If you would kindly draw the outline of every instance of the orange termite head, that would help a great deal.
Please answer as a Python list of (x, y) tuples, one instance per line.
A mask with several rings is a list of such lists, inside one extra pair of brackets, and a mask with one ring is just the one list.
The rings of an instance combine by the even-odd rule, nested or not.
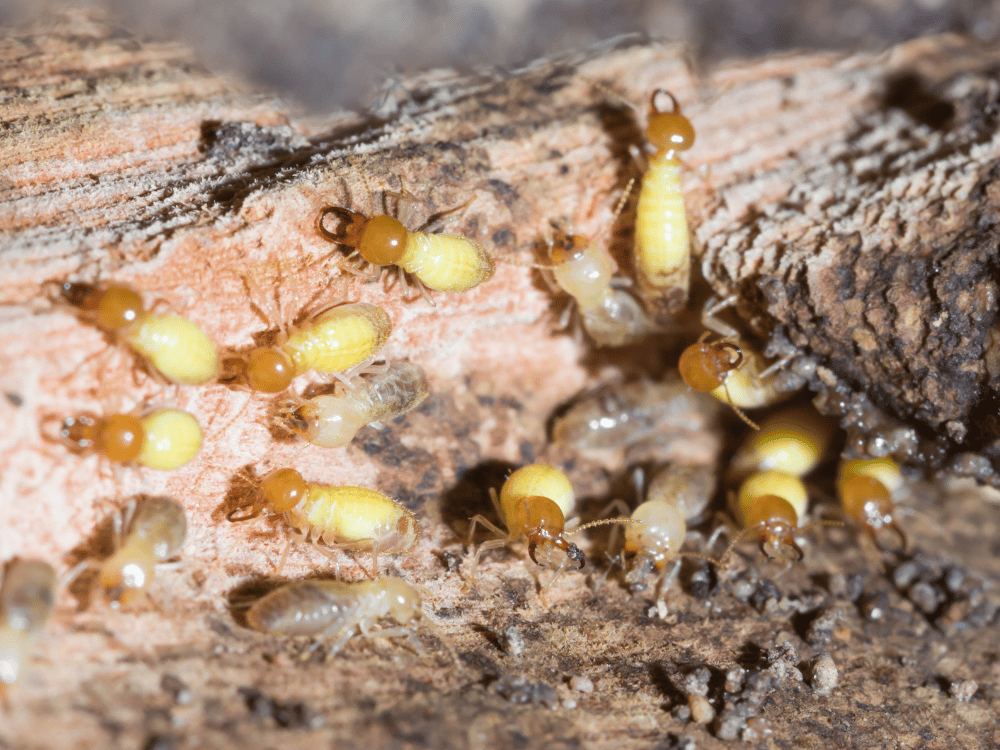
[[(651, 96), (649, 122), (646, 133), (647, 140), (660, 151), (675, 152), (687, 150), (693, 145), (695, 138), (695, 131), (689, 120), (681, 114), (680, 108), (674, 96), (669, 92), (663, 89), (659, 89)], [(668, 112), (664, 110), (662, 104), (664, 98), (669, 98), (672, 107)]]
[(798, 526), (798, 516), (793, 506), (786, 499), (773, 495), (764, 495), (757, 498), (746, 511), (745, 525), (748, 532), (755, 532), (760, 535), (760, 551), (771, 559), (790, 559), (796, 562), (803, 558), (804, 554), (794, 538), (794, 533)]
[[(561, 509), (552, 499), (540, 496), (518, 497), (508, 505), (507, 524), (512, 533), (522, 535), (527, 539), (529, 556), (536, 564), (548, 567), (562, 568), (564, 561), (552, 553), (557, 549), (564, 551), (569, 559), (578, 564), (578, 568), (583, 568), (585, 564), (585, 556), (581, 550), (564, 538), (565, 518)], [(538, 559), (539, 554), (543, 560)]]
[[(402, 257), (405, 250), (408, 232), (399, 220), (385, 215), (371, 217), (340, 207), (327, 207), (321, 213), (319, 221), (319, 230), (327, 239), (349, 247), (355, 248), (364, 260), (374, 265), (393, 265)], [(325, 227), (324, 219), (329, 214), (333, 214), (340, 219), (340, 225), (336, 231), (332, 232)]]
[(841, 487), (842, 503), (845, 515), (866, 530), (880, 550), (905, 552), (907, 545), (907, 538), (895, 521), (895, 508), (889, 489), (881, 482), (869, 476), (858, 474), (842, 483)]
[(251, 520), (259, 516), (267, 506), (280, 513), (287, 512), (296, 506), (309, 493), (309, 485), (297, 470), (288, 468), (271, 471), (259, 480), (253, 502), (235, 509), (225, 517), (231, 522), (239, 522)]
[(63, 282), (60, 287), (60, 295), (68, 303), (80, 309), (93, 318), (96, 324), (103, 329), (110, 332), (117, 332), (136, 322), (145, 313), (142, 299), (138, 292), (125, 285), (113, 284), (103, 287), (81, 282)]
[(122, 414), (113, 414), (107, 417), (100, 417), (91, 413), (83, 413), (63, 418), (57, 438), (72, 450), (84, 452), (95, 451), (114, 462), (123, 463), (136, 459), (142, 450), (144, 439), (144, 429), (141, 420), (137, 416)]
[(742, 350), (735, 344), (724, 340), (709, 344), (704, 342), (707, 332), (694, 344), (686, 348), (682, 353), (678, 363), (678, 369), (682, 378), (688, 386), (697, 391), (708, 392), (723, 384), (727, 375), (741, 364), (743, 360)]
[(252, 350), (242, 359), (243, 376), (248, 386), (255, 391), (266, 393), (278, 393), (287, 389), (295, 375), (295, 365), (283, 351), (275, 347), (260, 347)]

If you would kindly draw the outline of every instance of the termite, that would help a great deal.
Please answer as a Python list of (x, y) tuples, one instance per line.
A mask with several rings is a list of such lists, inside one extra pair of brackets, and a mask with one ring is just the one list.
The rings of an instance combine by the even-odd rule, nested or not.
[(545, 464), (534, 464), (516, 470), (503, 485), (499, 499), (491, 487), (491, 499), (508, 530), (506, 533), (479, 513), (471, 519), (469, 539), (471, 545), (477, 523), (483, 525), (499, 537), (480, 544), (475, 553), (469, 575), (470, 581), (474, 580), (480, 556), (485, 551), (517, 542), (523, 539), (527, 541), (529, 558), (538, 565), (557, 569), (557, 578), (572, 561), (581, 570), (585, 564), (585, 554), (567, 538), (593, 526), (612, 524), (629, 524), (635, 522), (625, 518), (604, 519), (585, 524), (570, 532), (566, 533), (566, 516), (575, 508), (575, 495), (568, 477), (556, 468)]
[(336, 393), (296, 399), (289, 414), (280, 418), (283, 424), (306, 441), (318, 446), (330, 448), (343, 447), (351, 442), (360, 428), (368, 424), (387, 421), (405, 414), (420, 404), (428, 396), (428, 381), (423, 368), (406, 362), (393, 362), (382, 372), (362, 376), (349, 388), (339, 386)]
[(897, 523), (899, 511), (892, 498), (905, 484), (898, 463), (888, 458), (870, 459), (856, 459), (842, 461), (838, 471), (837, 486), (844, 515), (852, 522), (866, 531), (880, 550), (905, 552), (907, 545), (907, 537)]
[(315, 314), (280, 334), (278, 342), (274, 346), (256, 347), (241, 355), (227, 358), (224, 379), (241, 378), (254, 392), (277, 393), (288, 388), (293, 378), (312, 370), (345, 378), (353, 371), (370, 363), (387, 341), (392, 329), (391, 322), (385, 310), (373, 304), (357, 302), (333, 306)]
[(116, 551), (100, 565), (97, 583), (112, 609), (129, 606), (139, 598), (146, 595), (153, 580), (156, 567), (176, 556), (180, 551), (186, 538), (187, 524), (184, 508), (170, 497), (141, 497), (126, 510), (123, 519), (121, 513), (115, 516)]
[(77, 453), (95, 453), (115, 463), (133, 463), (159, 470), (173, 470), (189, 462), (200, 450), (203, 435), (200, 427), (192, 415), (180, 409), (168, 407), (159, 407), (143, 412), (124, 414), (116, 413), (105, 416), (84, 412), (63, 419), (56, 435), (46, 437), (56, 440)]
[(717, 400), (693, 391), (675, 376), (669, 376), (661, 382), (638, 380), (621, 385), (607, 386), (585, 395), (554, 420), (552, 432), (553, 441), (557, 444), (582, 449), (620, 448), (634, 445), (658, 435), (686, 435), (693, 440), (714, 424), (719, 408)]
[(765, 470), (752, 475), (742, 483), (738, 495), (732, 495), (731, 511), (743, 530), (733, 541), (723, 556), (724, 561), (738, 542), (748, 535), (756, 535), (759, 540), (759, 548), (764, 555), (772, 559), (781, 559), (795, 562), (803, 558), (804, 554), (796, 539), (796, 534), (803, 533), (816, 526), (836, 523), (827, 521), (817, 521), (802, 527), (808, 504), (808, 492), (801, 479), (791, 474), (775, 470)]
[(357, 486), (333, 486), (307, 482), (296, 469), (285, 468), (272, 471), (260, 479), (253, 502), (229, 513), (228, 520), (236, 523), (259, 517), (267, 507), (282, 515), (288, 524), (302, 535), (305, 541), (316, 543), (318, 549), (370, 550), (373, 558), (373, 570), (378, 571), (378, 555), (404, 552), (414, 547), (421, 531), (413, 513), (399, 503), (377, 491)]
[(54, 569), (43, 561), (17, 558), (7, 563), (0, 589), (0, 701), (5, 700), (7, 691), (23, 672), (29, 659), (33, 641), (49, 617), (53, 609), (56, 595), (57, 583)]
[(568, 235), (560, 231), (549, 242), (551, 266), (545, 267), (551, 274), (555, 284), (573, 298), (585, 331), (598, 346), (621, 346), (639, 341), (659, 329), (651, 320), (636, 298), (623, 289), (615, 287), (613, 275), (618, 268), (609, 253), (598, 245), (578, 235)]
[(687, 524), (700, 518), (715, 489), (715, 470), (709, 466), (678, 463), (669, 465), (657, 472), (646, 491), (646, 500), (631, 513), (631, 520), (640, 522), (626, 526), (624, 553), (633, 557), (631, 568), (624, 579), (631, 586), (638, 586), (654, 572), (658, 573), (656, 585), (661, 597), (663, 592), (667, 591), (680, 570), (682, 557), (691, 557), (718, 564), (712, 557), (680, 552), (687, 536)]
[(731, 466), (732, 476), (742, 477), (752, 472), (774, 469), (802, 478), (814, 469), (824, 457), (832, 436), (831, 424), (819, 415), (814, 408), (802, 406), (783, 409), (769, 416), (761, 422), (760, 429), (747, 437), (733, 459)]
[(80, 317), (100, 328), (116, 340), (122, 342), (140, 356), (152, 372), (157, 373), (169, 382), (180, 385), (202, 385), (213, 380), (219, 374), (220, 362), (217, 348), (198, 326), (180, 315), (154, 313), (146, 310), (140, 293), (123, 284), (98, 285), (80, 282), (64, 282), (59, 285), (59, 298), (78, 309)]
[[(690, 240), (682, 189), (681, 166), (678, 154), (694, 145), (695, 132), (691, 122), (683, 115), (675, 98), (667, 91), (660, 89), (651, 95), (649, 119), (646, 134), (648, 145), (655, 149), (643, 177), (637, 203), (635, 223), (636, 265), (639, 287), (647, 301), (664, 304), (665, 312), (672, 314), (684, 306), (688, 294), (690, 271)], [(669, 97), (671, 109), (666, 111), (660, 103)]]
[[(332, 655), (337, 654), (350, 639), (358, 635), (372, 637), (407, 637), (415, 651), (422, 654), (423, 650), (408, 626), (425, 617), (419, 593), (412, 585), (397, 577), (381, 577), (361, 582), (348, 582), (336, 580), (307, 580), (288, 583), (267, 594), (252, 605), (246, 615), (247, 624), (254, 630), (270, 634), (290, 636), (317, 636), (334, 639), (328, 651)], [(390, 618), (396, 622), (396, 627), (373, 630), (373, 625), (382, 618)]]
[[(430, 304), (434, 304), (426, 290), (458, 293), (470, 290), (492, 277), (495, 267), (493, 260), (481, 245), (465, 237), (423, 232), (440, 214), (436, 215), (415, 231), (408, 231), (404, 225), (408, 218), (406, 206), (399, 219), (383, 214), (369, 216), (340, 206), (327, 206), (320, 213), (317, 226), (321, 235), (329, 241), (354, 249), (349, 258), (359, 257), (366, 263), (380, 269), (386, 266), (394, 266), (398, 268), (401, 285), (406, 289), (405, 273), (411, 275), (424, 298)], [(326, 218), (331, 215), (339, 221), (334, 231), (326, 227)], [(373, 208), (375, 204), (374, 195), (369, 188)]]

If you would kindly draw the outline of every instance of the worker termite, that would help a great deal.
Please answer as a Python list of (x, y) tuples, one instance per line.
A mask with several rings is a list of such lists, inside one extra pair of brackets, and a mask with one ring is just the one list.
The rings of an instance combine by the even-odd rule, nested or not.
[(476, 550), (469, 574), (470, 581), (474, 580), (480, 556), (485, 551), (501, 547), (524, 539), (528, 544), (529, 558), (538, 565), (556, 569), (558, 577), (570, 562), (576, 563), (579, 570), (585, 566), (585, 554), (567, 538), (595, 525), (635, 523), (627, 518), (604, 519), (585, 524), (570, 532), (566, 532), (566, 516), (575, 508), (575, 494), (567, 476), (554, 467), (542, 464), (534, 464), (516, 470), (502, 486), (499, 500), (491, 487), (491, 499), (508, 530), (506, 533), (479, 513), (471, 519), (469, 539), (471, 545), (477, 523), (484, 526), (500, 538), (483, 542)]
[(241, 379), (252, 390), (269, 393), (277, 393), (285, 390), (294, 378), (310, 370), (331, 374), (343, 379), (356, 370), (370, 363), (385, 344), (392, 330), (391, 322), (386, 312), (378, 306), (366, 303), (355, 302), (330, 307), (281, 332), (278, 342), (274, 346), (256, 347), (241, 355), (226, 358), (223, 380)]
[(349, 388), (338, 386), (338, 392), (305, 398), (296, 398), (289, 413), (279, 419), (285, 426), (306, 441), (321, 447), (333, 448), (347, 446), (360, 428), (368, 424), (385, 421), (401, 416), (419, 405), (428, 395), (427, 375), (421, 367), (405, 362), (392, 362), (384, 371), (362, 376)]
[(552, 433), (554, 443), (581, 449), (594, 449), (627, 447), (658, 436), (678, 436), (679, 441), (688, 441), (695, 445), (714, 424), (720, 408), (717, 401), (700, 393), (694, 392), (675, 376), (669, 376), (661, 382), (639, 380), (620, 385), (605, 386), (582, 397), (554, 421)]
[[(656, 584), (660, 597), (667, 591), (680, 570), (682, 557), (690, 557), (718, 564), (714, 558), (680, 551), (687, 537), (687, 524), (700, 518), (715, 489), (715, 470), (708, 466), (676, 463), (669, 465), (656, 473), (646, 492), (646, 500), (631, 513), (631, 520), (642, 522), (626, 526), (624, 554), (633, 557), (631, 568), (624, 579), (630, 586), (637, 587), (653, 573), (658, 573)], [(668, 569), (667, 564), (672, 561), (673, 565)]]
[[(682, 189), (681, 164), (677, 154), (690, 148), (695, 141), (695, 131), (689, 120), (683, 115), (675, 97), (661, 88), (652, 94), (646, 137), (648, 143), (655, 151), (643, 176), (636, 209), (635, 232), (637, 281), (645, 299), (651, 304), (663, 306), (666, 313), (673, 314), (683, 307), (687, 300), (690, 272), (690, 240)], [(668, 97), (672, 108), (668, 112), (661, 104)]]
[(57, 585), (55, 570), (43, 561), (17, 558), (7, 563), (0, 589), (0, 701), (5, 700), (7, 691), (23, 672), (30, 656), (31, 647), (35, 637), (48, 619), (54, 606)]
[[(426, 289), (455, 293), (467, 291), (492, 278), (495, 268), (493, 260), (481, 245), (464, 237), (423, 232), (443, 213), (433, 216), (414, 232), (404, 226), (409, 217), (409, 203), (403, 203), (399, 218), (377, 213), (374, 195), (369, 187), (373, 211), (371, 216), (339, 206), (327, 206), (320, 213), (317, 224), (320, 234), (329, 241), (354, 249), (349, 258), (359, 257), (366, 263), (379, 269), (392, 265), (397, 266), (400, 282), (406, 295), (406, 274), (410, 274), (427, 302), (434, 305)], [(326, 220), (330, 215), (339, 220), (336, 228), (332, 230), (326, 226)]]
[(613, 276), (618, 267), (606, 250), (578, 235), (570, 235), (558, 230), (549, 243), (551, 266), (544, 268), (551, 273), (554, 283), (573, 298), (584, 330), (598, 346), (621, 346), (638, 341), (659, 330), (649, 317), (636, 298), (623, 289), (615, 287)]
[(396, 501), (374, 490), (353, 486), (333, 486), (307, 482), (296, 469), (286, 468), (272, 471), (260, 479), (253, 502), (230, 512), (227, 517), (232, 522), (246, 521), (260, 516), (267, 506), (282, 515), (286, 522), (301, 535), (306, 542), (314, 542), (318, 550), (328, 555), (327, 549), (370, 550), (373, 558), (373, 570), (378, 571), (378, 555), (404, 552), (415, 546), (420, 532), (419, 525), (413, 513)]
[(760, 549), (768, 558), (795, 561), (802, 560), (804, 554), (795, 537), (817, 526), (837, 523), (828, 521), (817, 521), (802, 527), (808, 504), (808, 491), (800, 478), (782, 471), (766, 470), (752, 475), (743, 482), (737, 495), (731, 495), (731, 510), (737, 522), (743, 530), (735, 538), (723, 556), (724, 561), (738, 542), (748, 535), (757, 535)]
[[(265, 633), (289, 636), (317, 636), (334, 639), (328, 651), (332, 655), (337, 654), (350, 639), (358, 635), (369, 637), (407, 637), (416, 652), (423, 655), (423, 650), (408, 626), (420, 619), (425, 619), (419, 594), (413, 586), (398, 577), (382, 577), (360, 582), (348, 582), (336, 580), (307, 580), (288, 583), (265, 595), (251, 606), (246, 615), (247, 624), (253, 629)], [(398, 626), (373, 630), (373, 625), (383, 618), (391, 618)]]
[(751, 472), (775, 469), (801, 478), (814, 469), (824, 457), (832, 435), (831, 424), (819, 415), (814, 408), (802, 406), (784, 409), (769, 416), (761, 422), (760, 429), (747, 437), (731, 462), (731, 474), (736, 477), (743, 477)]
[(202, 385), (214, 379), (219, 372), (220, 362), (217, 348), (198, 326), (179, 315), (154, 313), (145, 309), (142, 297), (134, 289), (122, 284), (98, 285), (80, 282), (64, 282), (59, 284), (59, 298), (77, 309), (81, 317), (100, 328), (116, 340), (122, 342), (139, 355), (151, 371), (178, 385)]
[[(55, 435), (44, 434), (49, 439), (54, 439), (78, 454), (96, 453), (114, 463), (133, 463), (159, 470), (174, 470), (187, 463), (199, 452), (202, 441), (202, 430), (192, 415), (180, 409), (168, 407), (159, 407), (154, 409), (126, 414), (117, 413), (104, 416), (86, 412), (64, 418)], [(43, 421), (43, 434), (48, 432)]]
[(842, 461), (838, 471), (837, 486), (844, 515), (853, 523), (865, 530), (880, 550), (905, 552), (908, 539), (895, 520), (899, 512), (892, 497), (905, 485), (898, 463), (888, 458), (871, 459), (856, 459)]
[(124, 513), (114, 516), (115, 526), (116, 548), (112, 555), (99, 566), (97, 584), (112, 609), (128, 606), (147, 594), (157, 566), (173, 558), (180, 552), (186, 536), (187, 524), (184, 508), (172, 498), (156, 496), (141, 498), (127, 508)]

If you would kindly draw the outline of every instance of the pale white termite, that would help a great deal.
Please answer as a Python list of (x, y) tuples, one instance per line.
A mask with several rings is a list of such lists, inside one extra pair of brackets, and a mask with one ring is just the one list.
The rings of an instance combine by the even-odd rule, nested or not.
[(0, 589), (0, 701), (5, 700), (7, 691), (23, 672), (29, 659), (33, 641), (51, 614), (55, 601), (57, 585), (55, 572), (51, 566), (43, 561), (17, 558), (7, 563)]
[(405, 414), (420, 404), (428, 396), (428, 381), (423, 368), (406, 362), (391, 362), (384, 371), (361, 376), (349, 388), (338, 384), (336, 393), (296, 399), (289, 414), (280, 420), (286, 427), (306, 441), (318, 446), (330, 448), (343, 447), (350, 443), (359, 429), (368, 424), (390, 420)]

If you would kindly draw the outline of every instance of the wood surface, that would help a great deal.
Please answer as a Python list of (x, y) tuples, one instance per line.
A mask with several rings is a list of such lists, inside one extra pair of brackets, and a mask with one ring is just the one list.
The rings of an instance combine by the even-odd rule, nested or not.
[[(536, 569), (518, 549), (489, 556), (473, 589), (460, 575), (466, 524), (511, 466), (542, 459), (565, 467), (591, 514), (625, 483), (623, 457), (611, 452), (584, 455), (549, 444), (546, 425), (555, 411), (582, 390), (617, 377), (661, 377), (696, 330), (689, 320), (645, 345), (608, 353), (552, 328), (561, 304), (530, 267), (554, 220), (609, 246), (629, 273), (630, 214), (613, 211), (635, 169), (628, 146), (639, 143), (649, 96), (658, 87), (673, 91), (697, 129), (697, 145), (685, 155), (685, 191), (701, 271), (716, 296), (736, 292), (747, 331), (812, 359), (822, 408), (842, 415), (850, 449), (889, 446), (919, 470), (946, 466), (994, 482), (989, 425), (979, 418), (1000, 382), (988, 343), (995, 318), (996, 57), (949, 36), (911, 42), (880, 55), (790, 54), (693, 70), (682, 48), (629, 39), (518, 69), (466, 76), (439, 70), (388, 85), (375, 111), (305, 119), (280, 102), (207, 72), (176, 44), (142, 41), (81, 15), (54, 26), (0, 38), (0, 302), (0, 560), (17, 555), (45, 558), (65, 574), (79, 559), (106, 554), (113, 509), (138, 493), (172, 494), (188, 509), (190, 531), (182, 568), (165, 574), (148, 607), (118, 613), (88, 602), (78, 588), (60, 594), (58, 609), (0, 723), (0, 747), (675, 747), (722, 747), (757, 714), (772, 732), (757, 744), (780, 747), (984, 747), (999, 743), (994, 542), (1000, 515), (987, 492), (956, 480), (913, 478), (913, 502), (924, 514), (913, 557), (884, 563), (848, 529), (820, 534), (805, 563), (785, 573), (749, 555), (706, 589), (686, 574), (661, 613), (642, 595), (630, 596), (595, 553), (590, 576), (569, 574), (539, 596)], [(124, 281), (196, 322), (221, 345), (237, 348), (308, 308), (347, 296), (385, 306), (395, 327), (385, 353), (426, 367), (433, 392), (424, 407), (382, 430), (367, 427), (346, 450), (328, 451), (274, 436), (267, 423), (278, 401), (218, 385), (167, 390), (134, 370), (132, 357), (44, 295), (44, 282), (63, 279)], [(314, 482), (373, 486), (404, 501), (425, 527), (418, 548), (384, 567), (426, 587), (426, 611), (460, 655), (459, 666), (430, 634), (422, 657), (391, 641), (354, 642), (334, 659), (302, 642), (259, 636), (241, 625), (232, 608), (270, 576), (287, 538), (279, 523), (228, 524), (224, 515), (246, 499), (238, 472), (293, 465)], [(464, 295), (435, 294), (435, 308), (351, 276), (315, 224), (324, 205), (370, 208), (369, 186), (406, 196), (412, 225), (459, 205), (446, 229), (480, 241), (499, 261), (493, 280)], [(38, 427), (47, 416), (132, 406), (167, 400), (192, 411), (206, 430), (199, 458), (174, 473), (115, 469), (42, 440)], [(838, 663), (841, 684), (827, 697), (798, 681), (772, 649), (787, 640), (802, 664), (823, 650)], [(712, 669), (710, 698), (724, 716), (704, 728), (683, 721), (686, 677), (703, 665)], [(965, 571), (965, 580), (926, 615), (904, 564), (918, 567), (917, 581), (941, 588), (949, 570)], [(698, 461), (713, 462), (743, 428), (712, 421)], [(329, 561), (295, 547), (282, 578), (332, 573)], [(722, 675), (740, 663), (768, 685), (725, 692)], [(693, 457), (667, 438), (655, 460)], [(596, 682), (593, 695), (570, 690), (574, 674)], [(526, 641), (519, 655), (503, 638), (510, 627)], [(956, 699), (967, 680), (979, 684), (968, 703)], [(826, 631), (808, 625), (828, 614), (837, 624)], [(345, 557), (344, 574), (362, 575)]]

